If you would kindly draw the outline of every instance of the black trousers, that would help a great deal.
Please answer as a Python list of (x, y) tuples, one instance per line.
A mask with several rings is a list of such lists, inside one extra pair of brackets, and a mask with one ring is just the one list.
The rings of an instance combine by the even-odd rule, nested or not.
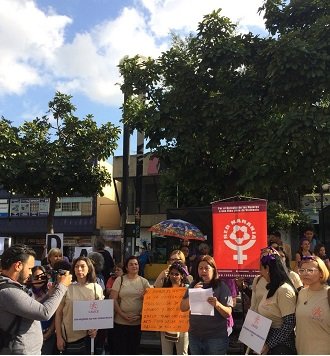
[(114, 339), (111, 343), (114, 347), (114, 354), (123, 355), (139, 355), (139, 349), (141, 337), (141, 325), (126, 325), (118, 324), (114, 323)]

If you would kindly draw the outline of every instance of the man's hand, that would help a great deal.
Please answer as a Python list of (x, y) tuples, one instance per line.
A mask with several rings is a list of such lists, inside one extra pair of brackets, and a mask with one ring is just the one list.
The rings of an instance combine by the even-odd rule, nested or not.
[(67, 288), (72, 282), (72, 276), (69, 271), (66, 271), (65, 275), (58, 275), (57, 279), (58, 283), (60, 283), (66, 286)]

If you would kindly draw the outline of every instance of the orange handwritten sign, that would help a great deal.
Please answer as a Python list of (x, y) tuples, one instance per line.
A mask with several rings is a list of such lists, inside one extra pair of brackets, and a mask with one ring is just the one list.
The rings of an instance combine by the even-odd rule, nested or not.
[(141, 330), (150, 331), (159, 331), (186, 332), (189, 328), (189, 311), (185, 312), (180, 312), (180, 303), (186, 291), (186, 288), (149, 288), (146, 292), (143, 303), (142, 315)]

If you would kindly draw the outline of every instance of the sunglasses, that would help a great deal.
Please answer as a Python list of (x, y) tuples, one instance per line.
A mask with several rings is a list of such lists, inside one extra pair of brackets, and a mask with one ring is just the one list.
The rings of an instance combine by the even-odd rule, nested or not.
[(169, 276), (175, 276), (176, 277), (180, 276), (180, 273), (175, 272), (177, 273), (173, 272), (169, 274), (171, 275)]
[(43, 274), (35, 275), (31, 278), (34, 280), (44, 280), (46, 278), (46, 274), (45, 273), (41, 273)]
[(315, 257), (313, 256), (302, 256), (302, 260), (305, 261), (310, 261), (308, 260), (316, 261)]

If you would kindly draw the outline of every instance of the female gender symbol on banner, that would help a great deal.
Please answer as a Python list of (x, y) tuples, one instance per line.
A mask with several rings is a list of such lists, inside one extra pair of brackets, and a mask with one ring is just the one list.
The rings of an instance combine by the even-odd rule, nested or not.
[[(228, 225), (225, 227), (224, 238), (224, 243), (231, 249), (238, 252), (233, 255), (233, 260), (237, 260), (239, 264), (243, 264), (244, 260), (247, 260), (247, 255), (242, 252), (250, 248), (255, 244), (256, 240), (256, 234), (254, 226), (249, 222), (245, 220), (238, 219), (231, 221), (232, 226)], [(235, 244), (229, 240), (233, 240), (236, 244)], [(244, 245), (243, 243), (247, 241)]]

